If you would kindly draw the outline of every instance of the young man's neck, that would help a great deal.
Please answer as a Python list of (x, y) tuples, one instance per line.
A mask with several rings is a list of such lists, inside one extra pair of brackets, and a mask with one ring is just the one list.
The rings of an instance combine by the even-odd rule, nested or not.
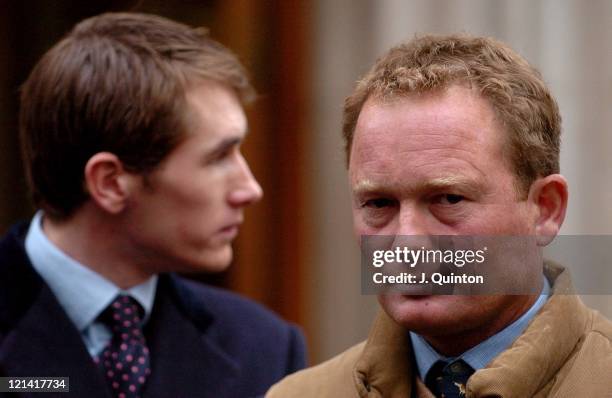
[(106, 214), (102, 214), (92, 206), (86, 204), (67, 220), (54, 220), (45, 216), (42, 221), (42, 228), (47, 238), (63, 252), (73, 259), (109, 280), (122, 289), (127, 289), (144, 282), (154, 274), (137, 265), (125, 246), (126, 242), (121, 241), (121, 231), (117, 231), (117, 223)]

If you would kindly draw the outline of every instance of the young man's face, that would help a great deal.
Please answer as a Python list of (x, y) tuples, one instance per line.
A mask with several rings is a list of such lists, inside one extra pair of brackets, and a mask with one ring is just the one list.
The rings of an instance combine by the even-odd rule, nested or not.
[(240, 145), (247, 131), (247, 120), (236, 94), (225, 86), (212, 82), (207, 82), (195, 86), (187, 92), (187, 102), (190, 107), (189, 130), (184, 141), (175, 148), (147, 178), (131, 200), (125, 221), (130, 246), (145, 267), (154, 267), (153, 272), (174, 271), (220, 271), (228, 266), (232, 258), (231, 242), (235, 237), (243, 220), (243, 209), (261, 198), (262, 192), (240, 151)]
[[(520, 200), (515, 188), (515, 178), (502, 152), (503, 131), (490, 106), (481, 96), (462, 86), (452, 86), (445, 91), (419, 94), (385, 102), (374, 99), (368, 100), (362, 109), (355, 131), (349, 167), (350, 182), (352, 190), (354, 227), (357, 235), (502, 235), (522, 236), (534, 234), (535, 211), (528, 201)], [(381, 305), (394, 320), (412, 330), (426, 335), (464, 333), (489, 325), (515, 315), (525, 303), (519, 296), (413, 296), (397, 295), (380, 295)]]

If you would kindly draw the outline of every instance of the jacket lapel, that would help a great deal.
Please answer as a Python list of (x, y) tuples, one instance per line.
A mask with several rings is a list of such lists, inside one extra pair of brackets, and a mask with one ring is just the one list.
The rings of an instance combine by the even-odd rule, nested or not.
[[(106, 385), (93, 362), (82, 341), (79, 333), (60, 306), (48, 287), (44, 285), (41, 289), (37, 299), (12, 330), (7, 333), (0, 343), (0, 363), (4, 373), (8, 376), (69, 377), (70, 392), (75, 396), (98, 398), (107, 398)], [(57, 396), (61, 398), (67, 394), (58, 393)], [(48, 393), (44, 395), (52, 397), (56, 395)]]
[[(185, 296), (186, 292), (181, 290), (180, 281), (166, 277), (161, 278), (152, 317), (146, 329), (147, 341), (152, 353), (152, 373), (147, 383), (145, 398), (169, 397), (190, 397), (211, 396), (218, 397), (235, 396), (231, 390), (237, 383), (240, 370), (239, 365), (220, 348), (218, 344), (206, 333), (213, 320), (203, 315), (203, 308), (193, 308), (198, 301)], [(193, 312), (199, 312), (195, 318)]]
[(382, 309), (375, 320), (362, 354), (355, 367), (354, 379), (357, 383), (356, 388), (365, 397), (371, 389), (384, 397), (410, 397), (414, 380), (412, 369), (411, 358), (411, 349), (405, 329), (397, 325)]
[(589, 321), (589, 311), (576, 295), (568, 272), (552, 262), (545, 262), (545, 274), (553, 284), (552, 295), (524, 332), (511, 346), (492, 361), (487, 367), (476, 372), (468, 382), (468, 388), (472, 390), (479, 396), (520, 397), (535, 396), (550, 384), (573, 351), (583, 335)]

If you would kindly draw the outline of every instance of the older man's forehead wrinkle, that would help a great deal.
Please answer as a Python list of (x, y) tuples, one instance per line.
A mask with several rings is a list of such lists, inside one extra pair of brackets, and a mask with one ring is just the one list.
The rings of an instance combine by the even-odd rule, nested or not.
[(413, 166), (417, 169), (435, 166), (439, 168), (442, 162), (447, 161), (445, 162), (455, 161), (459, 163), (459, 164), (464, 163), (470, 167), (463, 167), (459, 168), (457, 165), (453, 165), (452, 168), (454, 170), (458, 170), (467, 175), (470, 174), (476, 174), (483, 179), (486, 178), (487, 174), (473, 159), (459, 156), (455, 156), (451, 154), (448, 154), (443, 157), (434, 159), (426, 163), (422, 163), (418, 165)]
[[(462, 170), (466, 172), (474, 171), (481, 176), (486, 176), (486, 172), (473, 161), (474, 151), (466, 148), (448, 147), (435, 147), (433, 148), (397, 148), (391, 157), (387, 157), (379, 156), (372, 148), (366, 148), (353, 158), (354, 161), (359, 161), (359, 167), (362, 171), (366, 169), (368, 174), (374, 173), (377, 170), (381, 170), (380, 174), (388, 173), (389, 171), (395, 169), (391, 166), (398, 161), (410, 162), (410, 166), (415, 170), (425, 169), (435, 166), (439, 166), (444, 162), (454, 161), (456, 164), (448, 165), (448, 168), (454, 170)], [(438, 153), (437, 156), (427, 156), (428, 153)], [(468, 168), (458, 167), (461, 164), (466, 164)], [(438, 155), (440, 152), (444, 152), (443, 156)], [(407, 177), (405, 174), (401, 177)]]
[(474, 139), (480, 134), (474, 134), (473, 128), (479, 129), (481, 128), (485, 129), (487, 124), (485, 119), (480, 119), (479, 126), (473, 126), (467, 129), (465, 125), (474, 122), (470, 117), (457, 117), (452, 115), (440, 114), (429, 115), (425, 114), (404, 120), (400, 118), (391, 118), (386, 115), (392, 110), (383, 108), (371, 108), (362, 110), (362, 114), (367, 114), (368, 118), (360, 118), (360, 122), (357, 126), (356, 131), (382, 131), (392, 129), (403, 129), (407, 121), (411, 126), (410, 135), (439, 136), (445, 138), (455, 136), (464, 139), (469, 137)]
[(462, 148), (458, 147), (438, 146), (440, 147), (417, 148), (398, 148), (397, 154), (400, 155), (403, 153), (425, 153), (435, 151), (447, 151), (451, 152), (453, 151), (464, 152), (470, 155), (474, 154), (474, 150), (470, 149)]
[(402, 147), (407, 147), (414, 151), (419, 151), (435, 149), (455, 149), (468, 151), (478, 145), (483, 144), (483, 138), (496, 133), (484, 131), (480, 132), (476, 131), (465, 132), (459, 129), (446, 130), (438, 132), (432, 129), (419, 129), (419, 131), (405, 131), (400, 135), (389, 135), (389, 131), (403, 131), (402, 127), (392, 128), (365, 130), (356, 134), (353, 147), (360, 146), (367, 147), (360, 149), (373, 148), (380, 148), (380, 146), (385, 144), (392, 145), (399, 149)]
[[(464, 142), (465, 140), (474, 141), (479, 141), (479, 137), (495, 133), (491, 131), (482, 131), (464, 130), (458, 125), (449, 126), (447, 122), (441, 125), (438, 123), (425, 123), (417, 128), (412, 128), (405, 133), (406, 138), (424, 138), (428, 140), (435, 138), (446, 141), (450, 138), (456, 138)], [(391, 123), (390, 125), (386, 124), (373, 124), (364, 126), (356, 129), (355, 140), (360, 136), (359, 132), (370, 133), (375, 136), (379, 137), (389, 130), (404, 130), (405, 127), (400, 123)]]
[(441, 126), (435, 123), (431, 123), (415, 131), (406, 132), (406, 136), (410, 136), (412, 138), (416, 138), (423, 137), (428, 139), (435, 138), (439, 138), (446, 141), (449, 138), (458, 138), (462, 142), (466, 140), (477, 141), (480, 133), (470, 130), (471, 131), (466, 131), (460, 128), (455, 127)]

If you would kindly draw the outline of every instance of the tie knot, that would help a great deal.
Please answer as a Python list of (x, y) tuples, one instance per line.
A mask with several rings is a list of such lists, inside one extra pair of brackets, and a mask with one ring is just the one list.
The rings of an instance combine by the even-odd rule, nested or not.
[(100, 319), (115, 332), (120, 331), (128, 331), (136, 329), (141, 329), (144, 310), (140, 304), (136, 300), (129, 296), (125, 295), (118, 295), (111, 303), (101, 315)]
[(462, 360), (458, 360), (453, 362), (448, 363), (443, 369), (443, 373), (447, 374), (454, 378), (468, 378), (474, 371), (472, 367)]

